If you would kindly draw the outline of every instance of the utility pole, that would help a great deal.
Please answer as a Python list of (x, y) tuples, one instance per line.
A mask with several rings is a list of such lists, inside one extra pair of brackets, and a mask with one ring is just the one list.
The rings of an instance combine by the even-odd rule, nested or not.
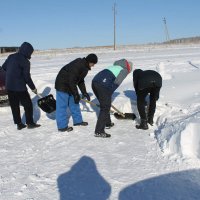
[(165, 32), (166, 40), (166, 42), (169, 42), (170, 40), (170, 38), (167, 26), (166, 18), (164, 17), (163, 19)]
[(114, 19), (114, 50), (116, 50), (116, 2), (115, 2), (113, 7)]

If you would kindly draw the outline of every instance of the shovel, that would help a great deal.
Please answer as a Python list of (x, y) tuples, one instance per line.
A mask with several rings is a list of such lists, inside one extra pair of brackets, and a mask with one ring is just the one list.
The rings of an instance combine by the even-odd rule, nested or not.
[(41, 98), (39, 99), (38, 99), (37, 103), (40, 108), (45, 112), (47, 113), (51, 113), (55, 111), (56, 109), (56, 101), (53, 96), (52, 94), (48, 95), (44, 97), (43, 97), (39, 94), (37, 92), (37, 95)]
[(123, 119), (134, 120), (136, 117), (137, 116), (133, 113), (123, 113), (116, 108), (115, 106), (111, 105), (111, 106), (116, 112), (114, 114), (115, 118), (121, 120), (119, 119)]
[[(112, 113), (114, 113), (115, 118), (118, 119), (125, 119), (134, 120), (136, 117), (137, 116), (133, 113), (123, 113), (116, 108), (115, 106), (111, 105), (111, 108), (116, 111), (117, 112), (115, 112), (111, 110), (109, 111)], [(85, 99), (80, 99), (83, 101), (95, 106), (99, 107), (101, 106)]]

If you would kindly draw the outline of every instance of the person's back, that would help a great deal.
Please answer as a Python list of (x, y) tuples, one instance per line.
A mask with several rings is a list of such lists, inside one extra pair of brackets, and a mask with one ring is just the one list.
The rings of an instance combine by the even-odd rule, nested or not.
[(162, 79), (161, 75), (157, 72), (153, 70), (146, 70), (144, 71), (139, 69), (135, 69), (133, 73), (133, 77), (134, 85), (137, 85), (135, 89), (140, 90), (142, 90), (146, 88), (157, 87), (161, 87), (162, 85)]
[(77, 91), (75, 88), (75, 87), (80, 81), (84, 81), (84, 79), (90, 69), (89, 70), (88, 64), (85, 58), (78, 58), (61, 68), (56, 78), (55, 85), (55, 89), (59, 91), (67, 92), (71, 94), (76, 95)]
[[(97, 74), (94, 76), (93, 81), (98, 83), (102, 85), (104, 87), (110, 90), (114, 90), (114, 82), (116, 78), (114, 74), (109, 70), (109, 67), (101, 71)], [(109, 66), (111, 67), (120, 68), (120, 66)]]
[(119, 86), (129, 73), (131, 72), (132, 68), (132, 63), (127, 61), (126, 59), (122, 59), (117, 61), (112, 64), (114, 65), (109, 66), (105, 69), (101, 71), (97, 74), (94, 77), (92, 81), (100, 84), (101, 86), (106, 88), (112, 92), (114, 92)]

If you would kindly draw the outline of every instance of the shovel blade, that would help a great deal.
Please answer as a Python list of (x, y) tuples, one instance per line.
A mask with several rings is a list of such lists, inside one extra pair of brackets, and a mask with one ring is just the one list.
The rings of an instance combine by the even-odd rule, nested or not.
[(45, 112), (47, 113), (51, 113), (55, 111), (56, 109), (56, 100), (54, 98), (52, 94), (49, 95), (39, 99), (38, 100), (37, 102), (39, 107)]
[(132, 120), (136, 119), (136, 115), (133, 113), (122, 113), (126, 116), (124, 117), (118, 113), (116, 113), (118, 112), (114, 113), (115, 118), (121, 120)]

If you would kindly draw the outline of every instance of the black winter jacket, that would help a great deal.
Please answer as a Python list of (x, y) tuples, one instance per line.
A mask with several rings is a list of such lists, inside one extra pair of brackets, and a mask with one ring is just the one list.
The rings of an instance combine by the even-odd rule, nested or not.
[(84, 79), (90, 69), (89, 67), (89, 63), (87, 62), (85, 58), (78, 58), (63, 67), (59, 72), (56, 78), (55, 85), (55, 89), (59, 91), (65, 92), (74, 95), (72, 96), (77, 96), (78, 94), (78, 92), (77, 85), (82, 93), (82, 94), (86, 93), (86, 89), (84, 81)]
[(27, 84), (31, 90), (35, 90), (35, 86), (31, 78), (30, 71), (30, 63), (29, 59), (30, 59), (34, 49), (33, 49), (32, 45), (26, 42), (24, 42), (21, 46), (18, 53), (14, 53), (14, 54), (8, 56), (8, 57), (2, 66), (3, 70), (7, 71), (6, 72), (6, 88), (7, 90), (16, 91), (25, 91), (27, 90), (26, 85)]
[(138, 90), (142, 90), (147, 88), (158, 87), (162, 88), (162, 79), (161, 75), (157, 72), (153, 70), (148, 70), (144, 71), (140, 69), (137, 69), (133, 71), (133, 82), (136, 93), (137, 93)]

